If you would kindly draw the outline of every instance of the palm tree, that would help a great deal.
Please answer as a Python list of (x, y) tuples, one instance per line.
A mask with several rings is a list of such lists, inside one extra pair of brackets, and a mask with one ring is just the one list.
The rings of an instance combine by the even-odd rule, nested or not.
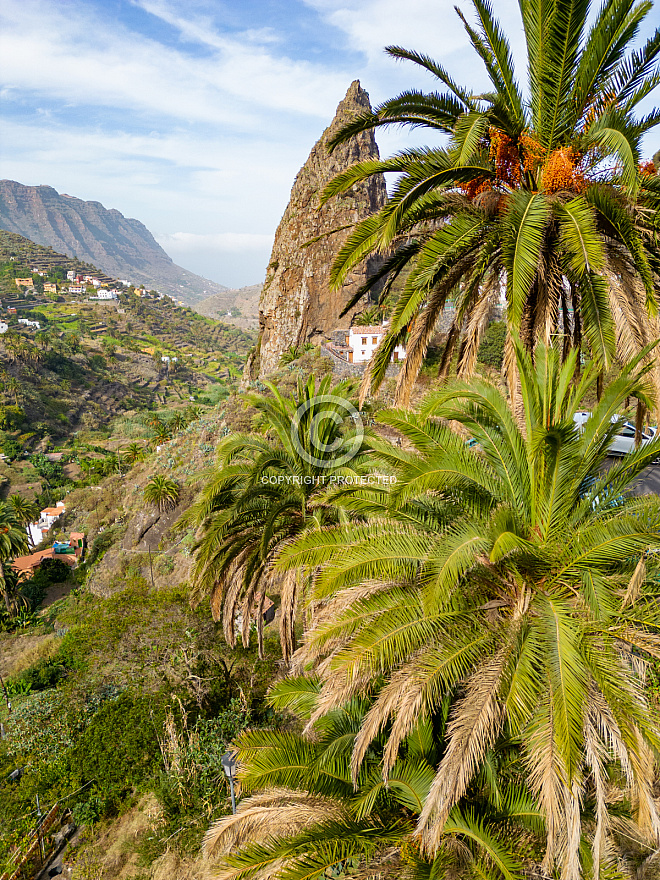
[(178, 412), (169, 420), (168, 425), (170, 429), (173, 434), (183, 430), (187, 427), (188, 422), (185, 416), (182, 412)]
[(351, 761), (355, 780), (375, 738), (387, 731), (381, 771), (387, 780), (404, 740), (421, 720), (448, 711), (447, 745), (414, 832), (424, 854), (437, 854), (450, 813), (468, 790), (487, 753), (505, 731), (518, 743), (530, 786), (546, 822), (545, 870), (559, 864), (564, 880), (583, 876), (580, 860), (581, 803), (593, 798), (596, 824), (593, 843), (595, 871), (606, 854), (608, 774), (623, 772), (642, 828), (658, 839), (660, 822), (652, 794), (653, 766), (660, 749), (660, 727), (644, 691), (639, 658), (660, 657), (656, 551), (660, 526), (660, 504), (655, 496), (633, 497), (627, 490), (660, 451), (660, 438), (607, 469), (606, 458), (628, 396), (644, 397), (647, 367), (638, 367), (645, 351), (606, 388), (581, 434), (572, 418), (582, 398), (595, 384), (598, 367), (589, 363), (577, 385), (573, 382), (578, 351), (571, 352), (562, 367), (558, 351), (538, 345), (535, 360), (515, 341), (525, 420), (521, 427), (502, 391), (489, 383), (456, 381), (428, 401), (422, 416), (398, 409), (381, 417), (407, 439), (412, 451), (373, 444), (398, 477), (390, 496), (362, 491), (342, 504), (372, 514), (368, 525), (351, 524), (296, 541), (280, 554), (280, 567), (316, 569), (312, 599), (325, 603), (294, 663), (294, 670), (318, 665), (324, 683), (313, 720), (384, 683), (356, 738)]
[(24, 527), (17, 518), (12, 505), (3, 502), (0, 506), (0, 593), (4, 601), (7, 613), (11, 616), (15, 614), (18, 609), (20, 596), (17, 578), (13, 577), (9, 570), (9, 563), (18, 555), (27, 553), (29, 548), (27, 534)]
[(153, 504), (161, 513), (176, 506), (180, 492), (180, 488), (176, 481), (161, 475), (154, 475), (149, 480), (144, 490), (144, 500), (148, 503)]
[[(235, 743), (243, 799), (235, 816), (223, 817), (209, 829), (203, 845), (208, 857), (222, 851), (224, 855), (212, 873), (223, 880), (251, 879), (260, 877), (291, 878), (344, 876), (368, 870), (368, 876), (398, 876), (403, 869), (414, 880), (424, 880), (454, 871), (457, 876), (522, 879), (520, 855), (537, 849), (542, 822), (537, 809), (519, 781), (510, 778), (505, 785), (488, 784), (486, 775), (461, 806), (455, 808), (444, 830), (442, 844), (433, 862), (423, 859), (412, 838), (415, 820), (422, 810), (442, 749), (442, 720), (436, 726), (423, 719), (406, 739), (401, 757), (385, 786), (378, 764), (382, 755), (383, 737), (362, 767), (355, 786), (351, 777), (350, 755), (371, 700), (352, 700), (316, 721), (306, 734), (263, 729), (242, 732)], [(296, 678), (277, 684), (269, 697), (273, 707), (293, 713), (299, 727), (308, 722), (321, 687), (315, 678)]]
[[(39, 509), (35, 503), (15, 493), (7, 498), (7, 504), (10, 508), (16, 521), (20, 526), (27, 527), (29, 523), (33, 522), (39, 517)], [(32, 543), (30, 537), (28, 536), (29, 543)]]
[[(393, 58), (409, 60), (432, 74), (445, 92), (407, 91), (345, 125), (331, 143), (331, 148), (363, 130), (390, 125), (422, 127), (449, 138), (447, 146), (405, 150), (386, 160), (360, 162), (338, 175), (324, 190), (324, 201), (374, 174), (393, 171), (400, 175), (384, 208), (358, 225), (336, 257), (331, 282), (339, 288), (354, 265), (374, 251), (388, 255), (381, 271), (355, 294), (346, 311), (384, 277), (384, 298), (401, 272), (408, 276), (392, 312), (389, 331), (375, 354), (363, 387), (363, 396), (380, 385), (395, 346), (407, 337), (407, 358), (397, 383), (397, 403), (406, 405), (438, 318), (451, 297), (457, 305), (440, 370), (445, 375), (459, 341), (458, 375), (469, 376), (493, 305), (505, 294), (509, 328), (520, 335), (528, 349), (560, 333), (565, 351), (586, 345), (601, 368), (609, 368), (618, 350), (625, 361), (658, 334), (647, 325), (658, 314), (657, 295), (660, 254), (655, 234), (660, 198), (660, 182), (651, 164), (641, 165), (641, 137), (660, 122), (660, 110), (636, 118), (635, 108), (660, 82), (655, 65), (660, 49), (660, 29), (639, 50), (624, 54), (651, 8), (650, 2), (606, 0), (589, 29), (590, 2), (519, 0), (526, 43), (528, 80), (524, 89), (517, 81), (509, 44), (487, 0), (472, 0), (478, 23), (474, 26), (459, 12), (473, 48), (485, 66), (490, 86), (479, 96), (457, 84), (440, 64), (420, 53), (393, 46), (386, 50)], [(511, 387), (515, 387), (513, 346), (509, 339), (505, 361)]]
[(150, 423), (153, 431), (153, 436), (150, 442), (154, 445), (161, 445), (171, 440), (173, 435), (171, 425), (162, 421), (159, 417), (155, 417)]
[(265, 383), (271, 395), (249, 395), (248, 400), (259, 412), (263, 420), (259, 434), (230, 434), (217, 448), (217, 466), (186, 518), (187, 523), (203, 530), (203, 536), (197, 544), (192, 596), (193, 604), (208, 596), (215, 620), (222, 618), (225, 636), (230, 645), (235, 645), (235, 620), (240, 608), (242, 616), (242, 641), (248, 645), (252, 615), (256, 613), (260, 652), (263, 638), (263, 606), (267, 589), (278, 586), (281, 598), (280, 639), (285, 660), (289, 658), (295, 643), (294, 628), (301, 589), (305, 588), (306, 576), (292, 573), (284, 577), (275, 574), (273, 566), (281, 549), (293, 536), (318, 531), (337, 521), (336, 508), (323, 503), (328, 487), (342, 481), (357, 479), (368, 470), (363, 456), (364, 434), (358, 415), (346, 397), (351, 387), (343, 382), (333, 388), (327, 376), (317, 386), (312, 376), (306, 383), (299, 379), (295, 396), (284, 398), (273, 384)]
[(132, 442), (125, 447), (121, 452), (121, 458), (127, 465), (131, 466), (144, 459), (145, 453), (144, 447), (136, 442)]
[(13, 397), (15, 406), (18, 406), (19, 398), (22, 394), (22, 387), (18, 380), (14, 377), (9, 377), (4, 384), (4, 390)]

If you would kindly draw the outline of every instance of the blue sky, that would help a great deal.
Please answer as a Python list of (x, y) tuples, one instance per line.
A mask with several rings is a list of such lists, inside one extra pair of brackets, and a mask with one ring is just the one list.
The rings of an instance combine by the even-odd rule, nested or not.
[[(79, 198), (97, 200), (145, 223), (177, 263), (230, 287), (262, 281), (276, 227), (285, 208), (294, 177), (352, 81), (358, 78), (376, 103), (410, 86), (432, 88), (431, 82), (409, 65), (399, 65), (383, 54), (382, 46), (394, 43), (429, 52), (464, 82), (478, 89), (486, 85), (453, 8), (451, 0), (134, 0), (3, 0), (0, 10), (2, 97), (2, 134), (0, 138), (0, 175), (32, 185), (45, 183)], [(494, 4), (519, 58), (521, 33), (516, 0), (495, 0)], [(401, 132), (377, 133), (382, 155), (409, 143)]]

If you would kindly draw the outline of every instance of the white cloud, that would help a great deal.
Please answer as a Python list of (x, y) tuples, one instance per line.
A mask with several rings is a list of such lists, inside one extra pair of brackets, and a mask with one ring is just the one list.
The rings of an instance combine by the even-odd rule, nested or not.
[[(228, 125), (234, 130), (255, 130), (264, 124), (260, 109), (320, 117), (329, 113), (345, 78), (326, 66), (275, 55), (258, 40), (258, 31), (252, 31), (246, 40), (216, 33), (203, 19), (198, 21), (170, 13), (164, 3), (142, 3), (161, 19), (178, 28), (184, 36), (215, 50), (210, 59), (162, 44), (118, 26), (113, 27), (81, 2), (61, 6), (39, 0), (4, 0), (1, 17), (2, 35), (0, 46), (6, 88), (13, 92), (25, 92), (78, 104), (92, 104), (177, 118), (187, 123), (194, 121)], [(104, 33), (103, 42), (89, 40), (89, 33)], [(29, 34), (29, 63), (26, 63), (26, 34)]]
[(271, 252), (274, 235), (243, 233), (223, 233), (197, 234), (185, 232), (176, 232), (174, 233), (159, 233), (154, 236), (162, 247), (171, 254), (176, 253), (181, 255), (201, 249), (233, 253), (261, 251)]

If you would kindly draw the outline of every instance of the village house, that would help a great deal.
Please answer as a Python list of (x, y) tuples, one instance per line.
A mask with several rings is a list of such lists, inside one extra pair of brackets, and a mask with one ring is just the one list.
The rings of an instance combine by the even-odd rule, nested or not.
[(61, 501), (54, 507), (47, 507), (40, 512), (40, 517), (38, 521), (31, 523), (27, 526), (27, 531), (33, 544), (36, 545), (42, 542), (53, 525), (66, 511), (65, 503)]
[(28, 278), (16, 278), (15, 283), (17, 287), (22, 288), (26, 287), (29, 288), (33, 287), (34, 283), (32, 277)]
[[(352, 326), (345, 338), (346, 358), (349, 363), (364, 363), (369, 362), (387, 331), (387, 327), (376, 325)], [(404, 345), (397, 345), (392, 355), (392, 362), (396, 363), (406, 359), (406, 350)]]
[(80, 560), (84, 552), (85, 538), (85, 533), (72, 532), (68, 542), (56, 542), (50, 547), (25, 556), (15, 558), (12, 566), (22, 580), (31, 578), (44, 559), (59, 559), (74, 568)]
[(55, 283), (51, 283), (48, 282), (44, 283), (44, 292), (47, 293), (57, 293), (57, 284)]
[(77, 285), (70, 285), (67, 290), (71, 293), (76, 293), (80, 294), (85, 292), (86, 288), (85, 288), (81, 285), (75, 284)]
[(23, 318), (18, 319), (18, 323), (34, 329), (40, 330), (40, 322), (27, 319)]
[(110, 301), (118, 299), (118, 292), (115, 290), (111, 290), (103, 289), (99, 290), (95, 299), (99, 300)]
[(67, 271), (67, 280), (70, 281), (75, 281), (76, 279), (76, 272), (72, 270), (68, 270), (70, 271)]

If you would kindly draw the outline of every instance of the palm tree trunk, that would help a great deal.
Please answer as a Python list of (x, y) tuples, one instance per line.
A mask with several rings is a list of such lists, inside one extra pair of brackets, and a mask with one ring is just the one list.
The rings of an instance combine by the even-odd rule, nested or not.
[(641, 444), (644, 420), (646, 409), (643, 403), (638, 399), (636, 407), (635, 432), (635, 448), (639, 448), (640, 444)]

